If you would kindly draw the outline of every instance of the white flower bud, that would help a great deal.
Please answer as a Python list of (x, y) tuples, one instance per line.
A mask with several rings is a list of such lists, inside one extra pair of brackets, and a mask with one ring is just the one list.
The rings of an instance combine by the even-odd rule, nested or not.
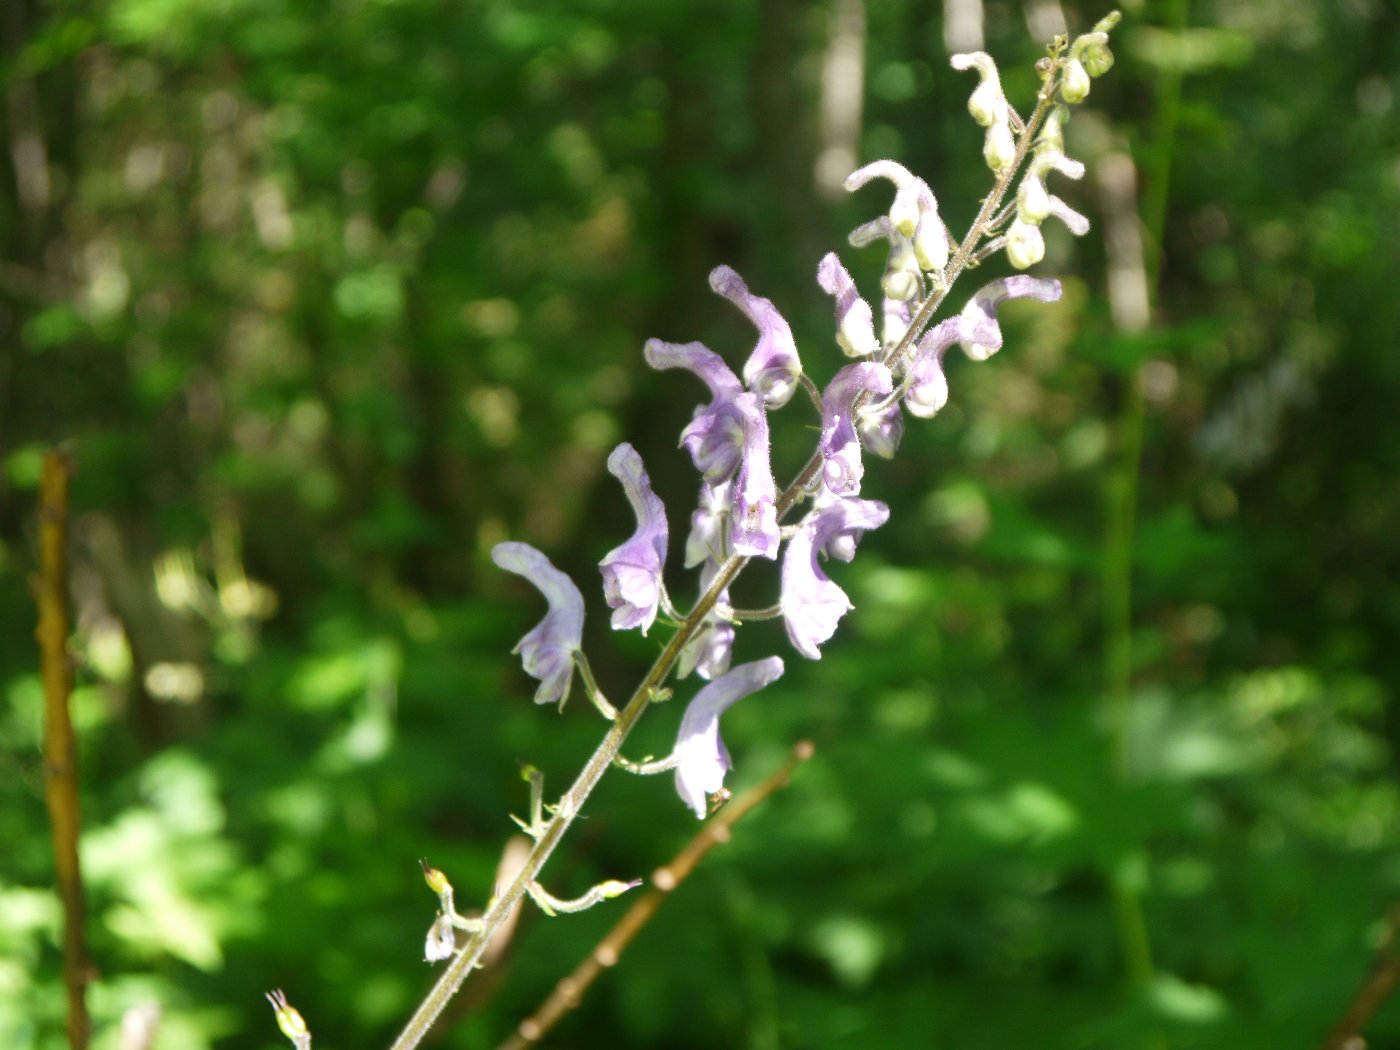
[(1011, 166), (1015, 157), (1015, 145), (1008, 121), (1003, 121), (992, 125), (987, 129), (984, 145), (984, 158), (989, 168), (994, 172), (999, 172)]
[(886, 296), (895, 300), (905, 301), (915, 298), (920, 291), (920, 273), (911, 243), (907, 238), (896, 236), (892, 242), (886, 270), (882, 280), (882, 287)]
[(1030, 225), (1037, 226), (1050, 214), (1050, 205), (1049, 196), (1042, 178), (1034, 172), (1029, 172), (1022, 180), (1017, 193), (1017, 216), (1019, 220)]
[(945, 227), (936, 213), (926, 213), (921, 218), (914, 232), (912, 242), (914, 253), (920, 267), (925, 271), (934, 271), (941, 272), (947, 264), (949, 253), (948, 239)]
[(1076, 58), (1071, 58), (1066, 62), (1061, 87), (1061, 98), (1068, 103), (1075, 104), (1083, 101), (1090, 92), (1091, 82), (1089, 74), (1082, 63)]
[(1022, 221), (1019, 218), (1013, 222), (1006, 235), (1006, 249), (1008, 260), (1015, 269), (1024, 270), (1037, 263), (1043, 258), (1045, 250), (1043, 237), (1038, 227)]
[(907, 301), (916, 297), (918, 293), (918, 280), (916, 275), (906, 270), (896, 270), (888, 270), (882, 279), (882, 289), (888, 298), (901, 301)]

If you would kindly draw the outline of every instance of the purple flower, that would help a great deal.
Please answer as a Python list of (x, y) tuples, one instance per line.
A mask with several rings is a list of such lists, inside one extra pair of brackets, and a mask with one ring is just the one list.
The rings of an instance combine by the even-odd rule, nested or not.
[[(678, 660), (678, 677), (685, 678), (693, 671), (708, 680), (724, 673), (729, 668), (735, 632), (735, 626), (712, 609), (700, 626), (683, 647)], [(700, 592), (705, 592), (710, 585), (719, 566), (714, 560), (705, 562), (700, 575)], [(718, 595), (716, 606), (727, 606), (729, 601), (728, 589)]]
[(662, 574), (668, 542), (668, 528), (663, 504), (653, 492), (640, 456), (630, 444), (623, 442), (613, 451), (607, 462), (608, 471), (620, 480), (638, 520), (637, 530), (630, 539), (607, 554), (599, 564), (604, 580), (604, 591), (607, 604), (614, 609), (611, 622), (614, 629), (640, 628), (645, 636), (657, 614), (662, 586)]
[(777, 408), (782, 407), (791, 397), (802, 371), (794, 339), (790, 327), (771, 301), (751, 293), (743, 279), (730, 267), (722, 265), (712, 271), (709, 278), (712, 289), (738, 306), (759, 330), (759, 339), (743, 370), (745, 382), (761, 396), (766, 405)]
[(904, 424), (899, 400), (894, 400), (881, 409), (870, 406), (861, 409), (856, 415), (856, 427), (862, 447), (876, 456), (887, 459), (893, 458), (902, 438)]
[(534, 697), (535, 703), (564, 703), (568, 696), (574, 667), (574, 655), (580, 649), (584, 615), (584, 602), (581, 593), (568, 576), (554, 567), (546, 556), (528, 544), (517, 542), (501, 542), (492, 549), (492, 559), (500, 568), (524, 577), (541, 591), (549, 603), (549, 611), (541, 622), (521, 639), (511, 652), (521, 654), (524, 671), (541, 682)]
[(826, 293), (836, 297), (837, 342), (849, 357), (867, 357), (880, 349), (880, 344), (875, 335), (872, 308), (861, 298), (849, 273), (834, 252), (824, 256), (819, 265), (817, 279), (820, 286)]
[(1009, 299), (1030, 298), (1043, 302), (1055, 302), (1061, 297), (1062, 287), (1059, 280), (1036, 278), (1025, 275), (1014, 275), (992, 281), (979, 290), (963, 309), (961, 317), (972, 323), (979, 332), (990, 326), (991, 338), (976, 335), (971, 337), (957, 336), (967, 355), (974, 360), (984, 360), (1002, 346), (1002, 335), (996, 320), (996, 313), (1001, 303)]
[(853, 607), (844, 591), (824, 574), (817, 563), (817, 551), (834, 553), (845, 561), (853, 554), (856, 541), (864, 530), (880, 527), (888, 518), (889, 508), (881, 502), (852, 498), (840, 500), (810, 514), (788, 544), (781, 572), (781, 602), (789, 640), (801, 654), (811, 659), (820, 659), (819, 647), (832, 636), (841, 617)]
[(874, 362), (862, 362), (843, 367), (834, 376), (823, 395), (823, 412), (821, 436), (819, 448), (824, 458), (823, 480), (829, 491), (838, 496), (849, 496), (859, 492), (863, 471), (859, 442), (853, 418), (853, 401), (867, 390), (879, 396), (888, 395), (892, 389), (892, 378), (887, 366)]
[[(729, 491), (734, 501), (731, 516), (731, 539), (735, 553), (775, 558), (779, 539), (776, 517), (776, 489), (769, 458), (769, 433), (763, 403), (756, 394), (745, 392), (736, 377), (719, 356), (699, 343), (673, 344), (651, 339), (643, 350), (649, 364), (658, 369), (685, 368), (700, 377), (710, 388), (714, 400), (696, 410), (693, 420), (682, 433), (681, 443), (691, 455), (713, 497), (737, 471), (737, 479)], [(688, 561), (695, 549), (688, 546)]]
[(911, 414), (924, 418), (934, 415), (947, 403), (948, 385), (942, 363), (946, 350), (958, 342), (972, 360), (984, 360), (1003, 345), (1003, 335), (995, 317), (997, 309), (1006, 299), (1030, 297), (1046, 303), (1060, 298), (1061, 286), (1059, 281), (1016, 275), (991, 281), (975, 294), (960, 314), (946, 319), (927, 331), (918, 342), (913, 360), (906, 369), (904, 379), (908, 387), (903, 401)]
[(728, 524), (731, 512), (732, 500), (730, 493), (731, 483), (727, 481), (713, 486), (702, 479), (697, 507), (691, 517), (691, 529), (686, 542), (685, 568), (691, 568), (707, 560), (722, 561), (728, 556)]
[(733, 764), (719, 734), (719, 719), (726, 710), (739, 700), (778, 679), (784, 671), (783, 661), (776, 656), (765, 659), (741, 665), (724, 674), (700, 690), (689, 704), (681, 721), (674, 753), (679, 759), (676, 774), (677, 791), (684, 802), (702, 819), (706, 816), (707, 796), (722, 790), (725, 775)]
[(734, 501), (730, 534), (732, 552), (742, 555), (776, 558), (780, 537), (776, 514), (777, 493), (769, 456), (769, 433), (763, 404), (756, 395), (747, 393), (734, 398), (734, 403), (742, 413), (744, 439), (743, 452), (734, 485)]
[(743, 417), (733, 401), (744, 392), (742, 384), (720, 356), (698, 342), (675, 344), (652, 339), (645, 344), (644, 355), (649, 365), (659, 370), (682, 368), (690, 371), (707, 384), (713, 397), (710, 403), (696, 408), (692, 421), (682, 433), (681, 444), (691, 456), (696, 467), (711, 485), (722, 484), (738, 467), (744, 443)]

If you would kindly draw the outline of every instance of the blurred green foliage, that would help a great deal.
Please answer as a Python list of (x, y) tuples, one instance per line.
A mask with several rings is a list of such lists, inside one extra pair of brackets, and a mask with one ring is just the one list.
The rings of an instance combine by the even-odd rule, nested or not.
[[(558, 790), (600, 735), (596, 715), (535, 709), (509, 646), (538, 617), (537, 598), (484, 558), (506, 535), (536, 543), (582, 581), (632, 524), (602, 462), (624, 435), (642, 450), (679, 536), (695, 481), (674, 443), (696, 392), (640, 366), (644, 338), (699, 339), (739, 361), (753, 334), (704, 284), (710, 267), (727, 261), (784, 308), (819, 380), (836, 368), (828, 303), (810, 279), (817, 259), (878, 204), (824, 200), (812, 187), (829, 4), (394, 0), (10, 0), (0, 31), (0, 132), (0, 617), (0, 1044), (45, 1050), (63, 1045), (59, 939), (39, 756), (41, 708), (29, 593), (39, 453), (60, 442), (75, 454), (75, 650), (97, 1046), (115, 1048), (124, 1009), (158, 1001), (162, 1050), (282, 1045), (261, 992), (283, 986), (325, 1047), (385, 1045), (430, 981), (420, 950), (434, 907), (415, 867), (420, 855), (449, 873), (465, 903), (489, 897), (498, 854), (526, 800), (518, 762), (533, 762)], [(819, 756), (712, 856), (558, 1033), (558, 1046), (787, 1047), (960, 1046), (1268, 1048), (1317, 1044), (1362, 979), (1400, 881), (1395, 715), (1400, 667), (1400, 357), (1398, 353), (1400, 14), (1378, 0), (1202, 2), (1174, 29), (1175, 3), (1126, 2), (1116, 64), (1070, 127), (1070, 150), (1091, 164), (1127, 148), (1163, 214), (1156, 324), (1135, 336), (1112, 325), (1101, 236), (1054, 242), (1044, 271), (1066, 279), (1063, 303), (1008, 312), (1008, 349), (984, 365), (953, 367), (953, 404), (867, 477), (894, 517), (838, 575), (859, 607), (818, 664), (789, 657), (787, 677), (725, 718), (740, 789), (806, 735)], [(988, 185), (964, 105), (971, 81), (948, 70), (940, 4), (865, 0), (863, 159), (889, 154), (930, 179), (955, 230)], [(695, 829), (667, 784), (613, 776), (547, 875), (556, 893), (650, 872)], [(499, 974), (484, 976), (445, 1046), (489, 1046), (525, 1014), (619, 913), (616, 905), (546, 923), (527, 916)], [(1120, 732), (1106, 698), (1104, 569), (1108, 507), (1136, 382), (1145, 392), (1133, 557), (1132, 688)], [(1029, 98), (1036, 45), (1020, 4), (986, 4), (985, 31), (1013, 100)], [(612, 635), (596, 600), (587, 641), (606, 690), (624, 694), (656, 642)], [(652, 713), (629, 753), (665, 752), (677, 710)], [(778, 628), (757, 624), (741, 633), (741, 659), (787, 650)], [(1151, 973), (1128, 979), (1134, 908), (1144, 930)], [(1372, 1046), (1400, 1046), (1400, 1006), (1373, 1020)], [(1100, 220), (1094, 179), (1057, 190)], [(862, 287), (874, 290), (880, 259), (845, 251)], [(771, 579), (742, 585), (745, 604), (771, 601)], [(1064, 5), (1076, 31), (1103, 11)], [(1026, 5), (1042, 29), (1061, 4)]]

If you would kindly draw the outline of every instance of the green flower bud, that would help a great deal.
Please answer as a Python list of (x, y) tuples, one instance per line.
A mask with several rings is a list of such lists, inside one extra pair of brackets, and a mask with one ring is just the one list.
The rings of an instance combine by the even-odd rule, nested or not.
[(1114, 63), (1114, 56), (1106, 42), (1095, 41), (1084, 48), (1082, 55), (1082, 61), (1086, 70), (1092, 78), (1101, 76), (1110, 70)]
[(1061, 96), (1064, 101), (1071, 104), (1076, 104), (1082, 102), (1090, 92), (1091, 84), (1090, 77), (1082, 62), (1075, 58), (1071, 58), (1066, 62), (1061, 87)]

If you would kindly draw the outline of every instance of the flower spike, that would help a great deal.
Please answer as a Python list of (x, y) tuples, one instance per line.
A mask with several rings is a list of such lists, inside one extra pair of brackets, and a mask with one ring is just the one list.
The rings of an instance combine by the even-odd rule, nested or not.
[(759, 339), (743, 370), (744, 380), (762, 397), (766, 406), (781, 408), (791, 397), (802, 371), (794, 339), (789, 325), (771, 301), (750, 292), (742, 277), (730, 267), (722, 265), (715, 268), (710, 275), (711, 288), (738, 306), (759, 330)]
[(662, 574), (668, 543), (668, 530), (664, 507), (652, 489), (640, 456), (630, 444), (623, 442), (613, 451), (607, 462), (608, 471), (620, 480), (638, 520), (637, 530), (629, 540), (607, 554), (598, 565), (603, 575), (606, 602), (614, 610), (611, 623), (615, 630), (640, 627), (644, 636), (656, 618), (663, 586)]
[(543, 593), (549, 604), (549, 611), (541, 622), (518, 642), (512, 652), (521, 655), (524, 671), (541, 682), (533, 700), (539, 704), (558, 702), (562, 707), (570, 690), (576, 654), (580, 651), (584, 616), (583, 596), (570, 578), (552, 565), (546, 556), (528, 544), (517, 542), (501, 542), (492, 549), (492, 559), (500, 568), (526, 578)]
[(730, 756), (719, 734), (719, 719), (726, 710), (739, 700), (770, 684), (782, 675), (784, 668), (782, 658), (770, 657), (736, 667), (717, 678), (699, 691), (689, 704), (681, 721), (674, 753), (679, 762), (676, 768), (676, 787), (681, 799), (702, 819), (706, 816), (707, 797), (722, 790), (725, 775), (732, 766)]

